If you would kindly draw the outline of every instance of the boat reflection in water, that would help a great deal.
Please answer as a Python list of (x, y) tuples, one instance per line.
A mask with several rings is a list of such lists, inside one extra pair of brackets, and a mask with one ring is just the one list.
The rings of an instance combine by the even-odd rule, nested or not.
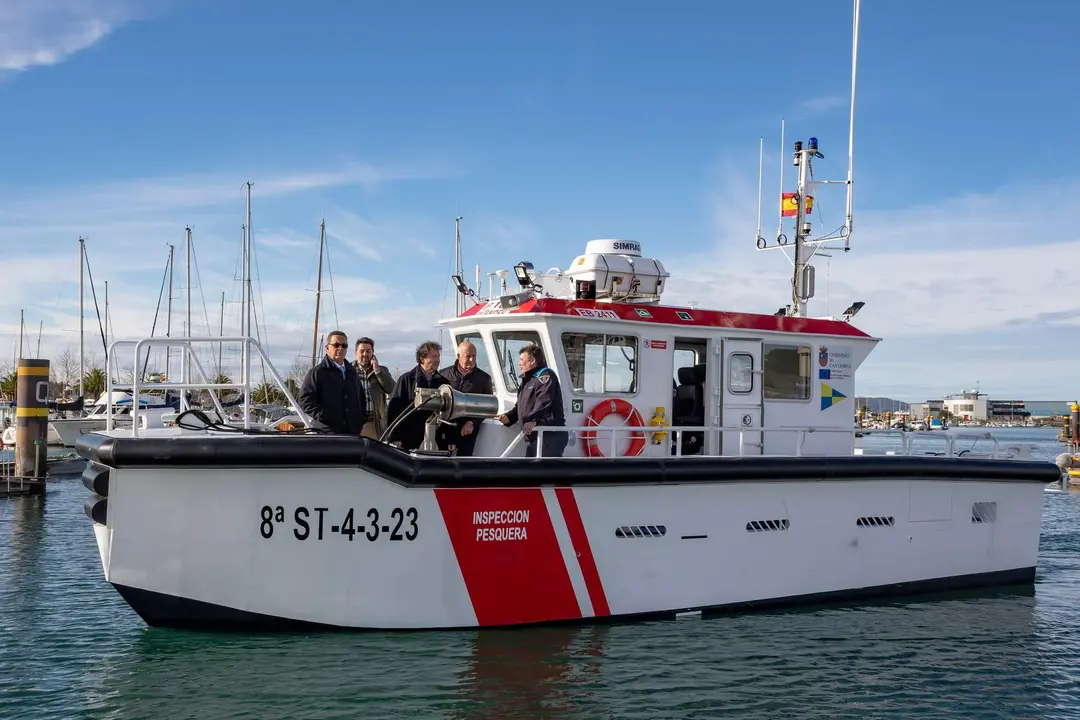
[(87, 701), (87, 710), (106, 711), (109, 717), (259, 717), (425, 717), (478, 718), (591, 717), (647, 718), (706, 715), (715, 710), (751, 718), (783, 710), (801, 717), (857, 713), (865, 718), (920, 707), (959, 717), (1041, 717), (1067, 702), (1054, 680), (1061, 647), (1041, 630), (1031, 588), (921, 600), (625, 625), (567, 626), (518, 630), (290, 635), (222, 635), (152, 630), (142, 632), (127, 652), (104, 666)]

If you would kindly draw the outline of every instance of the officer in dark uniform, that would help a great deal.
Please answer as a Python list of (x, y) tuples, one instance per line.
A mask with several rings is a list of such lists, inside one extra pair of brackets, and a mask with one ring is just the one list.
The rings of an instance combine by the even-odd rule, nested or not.
[[(546, 365), (542, 348), (534, 343), (521, 348), (519, 359), (519, 368), (522, 373), (515, 407), (497, 419), (504, 425), (509, 426), (521, 421), (523, 434), (527, 437), (526, 457), (537, 457), (537, 438), (539, 434), (533, 429), (537, 426), (565, 427), (565, 418), (563, 400), (558, 379), (553, 370)], [(564, 431), (548, 431), (543, 433), (541, 457), (561, 457), (568, 441), (568, 433)]]

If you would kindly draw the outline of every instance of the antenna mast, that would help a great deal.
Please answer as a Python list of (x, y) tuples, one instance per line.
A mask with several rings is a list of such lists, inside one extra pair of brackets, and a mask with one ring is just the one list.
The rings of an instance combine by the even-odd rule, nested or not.
[(849, 142), (847, 188), (846, 213), (846, 221), (844, 231), (845, 243), (844, 248), (845, 252), (850, 250), (850, 238), (853, 228), (853, 161), (855, 106), (856, 76), (858, 45), (859, 11), (860, 0), (854, 0), (854, 17), (853, 24), (852, 57), (851, 91), (849, 125)]
[(757, 235), (756, 240), (760, 246), (764, 240), (762, 234), (761, 218), (762, 200), (762, 187), (763, 165), (763, 149), (764, 141), (763, 136), (759, 138), (759, 177), (758, 190)]
[[(851, 89), (849, 128), (848, 170), (846, 180), (813, 180), (812, 159), (825, 159), (819, 150), (817, 137), (810, 137), (805, 144), (800, 140), (794, 142), (793, 163), (797, 169), (797, 192), (787, 194), (783, 190), (783, 160), (781, 164), (781, 209), (776, 244), (770, 247), (760, 233), (760, 208), (759, 213), (759, 228), (756, 244), (759, 250), (781, 249), (785, 251), (789, 241), (783, 232), (783, 217), (794, 217), (794, 269), (791, 285), (791, 303), (786, 309), (786, 314), (795, 317), (805, 317), (807, 301), (814, 296), (815, 267), (809, 262), (820, 249), (840, 249), (826, 244), (830, 241), (844, 239), (844, 252), (850, 251), (850, 238), (853, 228), (853, 163), (856, 78), (860, 0), (853, 0), (853, 15)], [(811, 225), (807, 218), (812, 212), (814, 197), (809, 193), (814, 185), (841, 184), (846, 186), (846, 212), (844, 226), (839, 230), (811, 240)], [(760, 203), (761, 168), (762, 159), (759, 151), (759, 207)], [(782, 120), (781, 145), (783, 150), (785, 126)]]

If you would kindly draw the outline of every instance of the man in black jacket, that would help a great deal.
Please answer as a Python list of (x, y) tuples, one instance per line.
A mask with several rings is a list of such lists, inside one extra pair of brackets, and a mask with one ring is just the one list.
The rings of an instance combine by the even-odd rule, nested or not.
[[(393, 426), (397, 418), (412, 407), (415, 393), (418, 388), (426, 388), (435, 389), (450, 382), (437, 372), (441, 357), (441, 348), (436, 342), (425, 342), (418, 347), (416, 353), (417, 366), (410, 371), (402, 373), (398, 378), (388, 403), (387, 413), (389, 426)], [(389, 437), (390, 442), (408, 452), (417, 449), (423, 443), (426, 420), (431, 416), (431, 411), (414, 411), (396, 427)], [(441, 425), (436, 430), (437, 443), (440, 449), (454, 450), (456, 447), (447, 442), (445, 426)]]
[[(440, 375), (447, 379), (453, 389), (465, 393), (495, 395), (491, 375), (476, 366), (477, 350), (472, 342), (465, 340), (459, 344), (455, 364), (440, 370)], [(472, 456), (483, 418), (466, 418), (457, 419), (455, 428), (447, 430), (447, 443), (456, 444), (458, 456)]]
[[(557, 376), (546, 364), (542, 348), (534, 343), (521, 348), (519, 359), (519, 368), (522, 373), (515, 407), (497, 419), (505, 426), (513, 425), (520, 420), (527, 440), (526, 457), (537, 457), (538, 433), (533, 429), (537, 426), (550, 426), (565, 427), (565, 418), (562, 394)], [(541, 457), (561, 457), (568, 442), (568, 433), (564, 431), (545, 431), (543, 435)]]
[(298, 399), (301, 409), (315, 420), (330, 428), (335, 433), (359, 437), (367, 418), (366, 407), (366, 398), (354, 366), (344, 361), (349, 341), (342, 331), (334, 331), (328, 335), (325, 357), (307, 373), (300, 388)]

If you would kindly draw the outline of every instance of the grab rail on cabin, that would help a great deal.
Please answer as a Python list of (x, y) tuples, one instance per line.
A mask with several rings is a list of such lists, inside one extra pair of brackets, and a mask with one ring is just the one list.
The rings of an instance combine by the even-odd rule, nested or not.
[[(599, 443), (601, 434), (611, 437), (606, 457), (624, 457), (619, 452), (620, 442), (626, 442), (626, 435), (649, 437), (657, 433), (665, 433), (668, 437), (660, 444), (669, 447), (674, 443), (674, 457), (682, 457), (682, 443), (677, 441), (683, 432), (703, 432), (715, 439), (722, 433), (739, 433), (738, 455), (743, 456), (748, 445), (761, 447), (761, 443), (745, 441), (748, 433), (763, 439), (766, 434), (773, 435), (777, 433), (796, 433), (795, 457), (803, 457), (806, 440), (812, 435), (824, 433), (848, 435), (854, 440), (857, 435), (893, 435), (899, 437), (900, 447), (896, 455), (914, 455), (914, 441), (918, 436), (926, 434), (892, 429), (872, 430), (820, 427), (749, 428), (741, 426), (668, 426), (661, 428), (629, 426), (535, 426), (540, 444), (545, 432), (572, 432), (576, 434), (587, 432)], [(946, 446), (943, 455), (963, 457), (968, 456), (976, 457), (984, 454), (973, 455), (970, 449), (956, 451), (956, 441), (966, 439), (989, 439), (994, 447), (984, 455), (994, 459), (1010, 459), (1011, 455), (991, 433), (974, 431), (944, 431), (933, 434), (945, 440)], [(507, 457), (525, 438), (519, 432), (498, 457)]]
[[(251, 367), (254, 351), (279, 390), (306, 427), (312, 427), (313, 421), (302, 409), (285, 382), (278, 373), (258, 341), (251, 337), (235, 336), (218, 337), (191, 337), (183, 338), (151, 337), (136, 341), (125, 340), (115, 341), (110, 345), (107, 354), (106, 384), (109, 401), (106, 413), (106, 430), (113, 430), (112, 394), (113, 390), (130, 390), (132, 395), (132, 430), (134, 438), (139, 436), (139, 396), (143, 390), (237, 390), (243, 394), (243, 429), (251, 429)], [(226, 343), (242, 343), (241, 378), (240, 382), (212, 383), (193, 347), (195, 343), (222, 346)], [(151, 383), (142, 380), (139, 370), (142, 357), (152, 346), (181, 348), (180, 368), (182, 380), (175, 382)], [(116, 364), (116, 349), (134, 347), (133, 383), (113, 383), (114, 370), (120, 371)], [(208, 392), (209, 396), (219, 416), (224, 420), (228, 416), (216, 393)], [(189, 408), (185, 392), (180, 392), (180, 412)], [(201, 381), (193, 382), (184, 375), (189, 366)]]

